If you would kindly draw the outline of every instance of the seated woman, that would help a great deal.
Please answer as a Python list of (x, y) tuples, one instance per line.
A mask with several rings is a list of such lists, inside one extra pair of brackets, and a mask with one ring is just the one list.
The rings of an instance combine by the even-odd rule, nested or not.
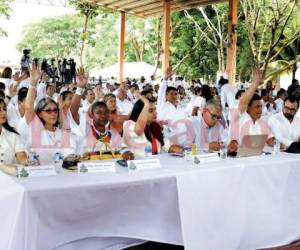
[(110, 125), (109, 123), (109, 128), (115, 130), (120, 134), (122, 134), (123, 130), (123, 124), (125, 120), (128, 120), (128, 116), (119, 114), (116, 104), (116, 97), (114, 94), (110, 93), (109, 93), (105, 95), (103, 99), (104, 103), (107, 105), (109, 112), (109, 119)]
[(59, 110), (58, 104), (52, 98), (43, 98), (39, 101), (34, 110), (34, 103), (36, 96), (36, 87), (42, 73), (34, 63), (30, 72), (30, 76), (31, 82), (25, 102), (25, 114), (20, 123), (19, 130), (28, 152), (36, 152), (39, 156), (40, 164), (53, 164), (55, 153), (59, 152), (65, 156), (74, 153), (75, 149), (75, 139), (68, 129), (60, 129)]
[(156, 110), (154, 103), (150, 100), (143, 96), (140, 96), (138, 101), (136, 102), (134, 106), (129, 120), (124, 123), (123, 128), (123, 144), (125, 145), (133, 151), (135, 155), (144, 156), (145, 148), (150, 145), (152, 154), (157, 154), (163, 151), (171, 153), (180, 153), (184, 150), (181, 146), (175, 145), (168, 145), (168, 142), (164, 140), (161, 126), (156, 122), (157, 115)]
[(27, 156), (25, 152), (25, 148), (23, 144), (19, 135), (14, 128), (9, 125), (7, 121), (7, 114), (5, 101), (2, 99), (0, 99), (0, 164), (9, 164), (18, 163), (23, 165), (27, 164)]

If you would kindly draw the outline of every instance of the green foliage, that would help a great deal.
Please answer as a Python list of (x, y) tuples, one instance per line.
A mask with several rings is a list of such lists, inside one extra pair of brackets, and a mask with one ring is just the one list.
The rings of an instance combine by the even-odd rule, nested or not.
[[(44, 19), (40, 22), (35, 24), (31, 24), (25, 27), (23, 34), (23, 38), (21, 42), (16, 45), (19, 51), (23, 50), (24, 48), (28, 48), (32, 49), (32, 56), (39, 58), (47, 58), (51, 57), (58, 58), (73, 56), (71, 57), (77, 57), (79, 53), (80, 49), (80, 45), (82, 28), (82, 24), (83, 18), (79, 16), (75, 15), (67, 15), (61, 17)], [(91, 22), (88, 31), (91, 34), (95, 33), (95, 22)], [(92, 46), (95, 42), (92, 36), (88, 38), (88, 44)]]
[[(33, 57), (67, 57), (71, 56), (75, 58), (84, 57), (85, 65), (88, 69), (96, 67), (104, 68), (118, 62), (118, 46), (119, 14), (100, 9), (97, 5), (76, 0), (70, 0), (70, 4), (75, 5), (80, 15), (71, 15), (43, 20), (39, 23), (25, 27), (23, 40), (18, 44), (18, 49), (31, 48)], [(187, 13), (183, 11), (172, 13), (171, 44), (171, 63), (178, 73), (189, 79), (196, 78), (214, 78), (216, 72), (226, 64), (228, 13), (228, 3), (222, 3), (217, 5), (191, 10)], [(239, 8), (237, 63), (237, 75), (249, 77), (258, 60), (263, 60), (268, 53), (272, 32), (263, 30), (266, 24), (268, 29), (282, 17), (277, 15), (274, 20), (274, 6), (270, 5), (271, 0), (241, 0)], [(160, 59), (162, 34), (162, 21), (160, 16), (143, 20), (126, 14), (126, 31), (125, 58), (126, 62), (137, 61), (144, 61), (159, 67), (161, 63)], [(296, 9), (282, 35), (276, 29), (275, 38), (281, 35), (281, 40), (270, 53), (270, 63), (277, 61), (295, 61), (299, 54), (298, 49), (295, 53), (290, 47), (294, 44), (286, 44), (299, 30), (299, 9)], [(260, 15), (257, 26), (254, 31), (248, 28), (251, 20), (255, 18), (256, 10), (259, 10)], [(242, 3), (252, 3), (253, 10), (249, 7), (249, 12), (245, 12)], [(206, 17), (212, 25), (218, 28), (218, 32), (212, 32), (213, 28), (208, 28)], [(260, 58), (253, 52), (253, 48), (261, 48)], [(283, 23), (278, 22), (278, 28), (282, 28)], [(281, 4), (285, 4), (284, 0), (277, 0)], [(85, 44), (85, 53), (82, 52)], [(249, 42), (254, 39), (254, 44)], [(284, 15), (288, 13), (289, 7)], [(282, 46), (286, 48), (281, 51)]]
[[(7, 19), (9, 19), (11, 11), (10, 4), (11, 0), (1, 0), (0, 3), (0, 18), (5, 17)], [(0, 27), (0, 37), (3, 36), (7, 36), (7, 34), (6, 30), (2, 27)]]

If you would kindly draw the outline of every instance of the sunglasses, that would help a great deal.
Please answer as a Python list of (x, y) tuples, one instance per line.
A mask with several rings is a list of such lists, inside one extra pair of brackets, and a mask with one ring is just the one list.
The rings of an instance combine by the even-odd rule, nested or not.
[(58, 113), (59, 110), (57, 109), (47, 109), (43, 110), (40, 110), (47, 113), (48, 114), (54, 113)]

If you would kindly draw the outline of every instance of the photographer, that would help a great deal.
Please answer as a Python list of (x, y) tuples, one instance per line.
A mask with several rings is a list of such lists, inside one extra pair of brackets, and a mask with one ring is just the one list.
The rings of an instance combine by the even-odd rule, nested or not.
[(31, 58), (30, 57), (30, 51), (32, 51), (28, 49), (24, 49), (23, 52), (23, 56), (22, 56), (20, 64), (21, 64), (21, 70), (24, 71), (28, 70), (29, 66), (32, 62)]

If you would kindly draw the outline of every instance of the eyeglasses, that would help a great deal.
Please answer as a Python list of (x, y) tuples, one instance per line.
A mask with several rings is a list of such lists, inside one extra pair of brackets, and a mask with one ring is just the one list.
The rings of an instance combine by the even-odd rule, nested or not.
[(211, 119), (217, 120), (221, 120), (222, 118), (222, 116), (218, 116), (218, 115), (211, 113), (207, 108), (207, 110), (211, 116), (213, 118)]
[(58, 113), (59, 110), (57, 109), (47, 109), (43, 110), (40, 110), (47, 113), (48, 114), (54, 113)]
[(287, 111), (294, 113), (297, 111), (296, 109), (287, 107), (288, 106), (284, 106), (284, 109)]

